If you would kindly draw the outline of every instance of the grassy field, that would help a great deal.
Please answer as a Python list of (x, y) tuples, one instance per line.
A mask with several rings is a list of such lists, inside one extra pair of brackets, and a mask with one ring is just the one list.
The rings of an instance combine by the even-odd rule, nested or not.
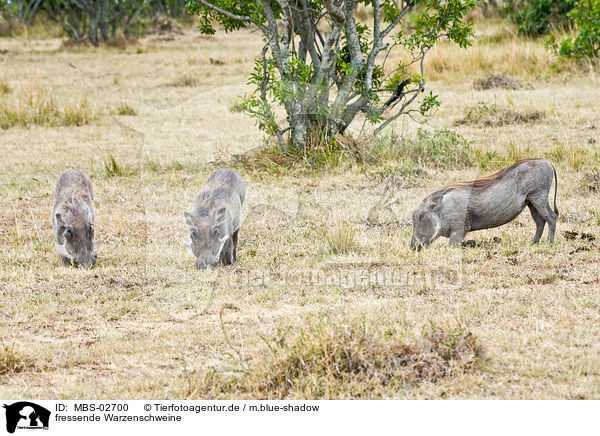
[[(263, 144), (262, 134), (237, 105), (261, 42), (257, 34), (245, 32), (206, 38), (191, 30), (175, 35), (153, 35), (126, 49), (63, 49), (61, 39), (0, 38), (0, 383), (1, 398), (559, 398), (600, 398), (600, 240), (600, 217), (599, 128), (600, 75), (594, 67), (561, 64), (539, 42), (519, 39), (507, 24), (493, 21), (477, 25), (478, 42), (469, 51), (443, 45), (433, 50), (426, 65), (431, 74), (429, 89), (440, 94), (441, 108), (425, 125), (402, 119), (378, 146), (358, 119), (350, 133), (376, 158), (312, 170), (305, 166), (290, 168), (259, 153), (257, 158), (234, 158)], [(558, 231), (556, 244), (530, 245), (536, 227), (527, 211), (507, 226), (471, 234), (476, 246), (458, 249), (439, 239), (428, 251), (410, 251), (411, 212), (428, 192), (451, 182), (480, 176), (526, 156), (552, 159), (558, 171)], [(183, 216), (213, 168), (233, 165), (247, 181), (248, 189), (237, 264), (199, 272), (182, 242), (188, 234)], [(93, 270), (62, 267), (55, 251), (50, 216), (55, 180), (66, 168), (79, 168), (90, 174), (96, 189), (96, 235), (106, 243)], [(521, 84), (520, 90), (473, 86), (488, 74), (506, 72)], [(457, 149), (465, 159), (435, 162), (422, 152), (423, 146), (443, 153)], [(449, 128), (465, 138), (444, 134), (432, 133)]]

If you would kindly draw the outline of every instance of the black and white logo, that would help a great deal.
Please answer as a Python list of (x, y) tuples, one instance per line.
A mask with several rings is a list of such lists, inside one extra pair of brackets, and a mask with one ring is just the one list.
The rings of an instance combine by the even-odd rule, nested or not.
[(34, 403), (23, 401), (3, 406), (6, 410), (6, 429), (10, 434), (14, 433), (16, 429), (48, 429), (51, 412), (45, 408)]

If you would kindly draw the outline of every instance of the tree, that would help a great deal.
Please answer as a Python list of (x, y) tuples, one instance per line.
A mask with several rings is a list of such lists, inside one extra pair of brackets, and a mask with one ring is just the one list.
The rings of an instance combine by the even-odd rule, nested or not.
[(29, 26), (33, 24), (36, 15), (39, 10), (43, 0), (0, 0), (0, 13), (5, 20), (10, 21), (15, 20), (22, 24)]
[[(186, 5), (188, 12), (199, 15), (201, 20), (200, 29), (204, 34), (215, 34), (215, 23), (221, 24), (227, 32), (253, 27), (261, 32), (265, 43), (250, 80), (257, 90), (244, 98), (244, 107), (267, 133), (276, 135), (284, 151), (288, 144), (297, 149), (306, 149), (313, 135), (333, 136), (344, 132), (359, 113), (364, 113), (372, 123), (382, 122), (380, 130), (401, 115), (416, 111), (425, 114), (440, 104), (433, 93), (424, 95), (417, 109), (412, 108), (426, 88), (423, 62), (427, 53), (439, 39), (446, 38), (464, 47), (470, 44), (472, 29), (465, 19), (466, 10), (475, 5), (474, 0), (189, 0)], [(410, 61), (386, 69), (392, 51), (404, 51), (410, 56)], [(359, 5), (372, 9), (372, 20), (368, 26), (357, 22), (355, 13)], [(282, 126), (275, 118), (275, 106), (282, 106), (288, 115)], [(285, 132), (289, 132), (289, 144), (284, 139)]]
[(60, 23), (67, 35), (76, 42), (86, 42), (96, 46), (102, 43), (114, 41), (118, 30), (122, 30), (126, 36), (134, 35), (142, 15), (147, 9), (147, 3), (142, 0), (46, 0), (43, 4), (45, 10), (51, 18)]

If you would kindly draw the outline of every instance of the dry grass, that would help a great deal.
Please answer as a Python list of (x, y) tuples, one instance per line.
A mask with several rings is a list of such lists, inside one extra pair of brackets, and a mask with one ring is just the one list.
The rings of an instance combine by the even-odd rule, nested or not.
[(325, 240), (329, 247), (330, 251), (334, 254), (346, 254), (356, 250), (359, 248), (358, 242), (356, 236), (356, 231), (353, 227), (341, 220), (337, 220), (328, 230), (325, 235)]
[(473, 107), (469, 108), (464, 117), (456, 121), (454, 125), (475, 125), (485, 127), (501, 127), (509, 124), (522, 123), (528, 123), (540, 120), (544, 117), (544, 113), (538, 110), (529, 110), (522, 112), (509, 109), (500, 109), (495, 104), (489, 105), (484, 103), (480, 103)]
[(481, 90), (485, 90), (489, 89), (500, 88), (518, 90), (522, 88), (522, 84), (518, 81), (503, 73), (497, 74), (493, 73), (489, 73), (484, 77), (474, 80), (473, 85), (474, 89)]
[(0, 111), (0, 128), (7, 129), (16, 125), (26, 126), (31, 124), (55, 126), (80, 126), (86, 124), (95, 119), (96, 114), (86, 98), (59, 100), (52, 91), (44, 88), (34, 79), (24, 88), (18, 90), (12, 95), (4, 97)]
[[(199, 80), (196, 76), (189, 74), (185, 74), (178, 78), (174, 81), (170, 83), (170, 86), (179, 87), (194, 87), (198, 85), (199, 84)], [(211, 64), (213, 63), (212, 61)]]
[[(324, 150), (318, 171), (304, 163), (300, 170), (273, 163), (273, 172), (260, 165), (237, 166), (249, 185), (236, 265), (199, 272), (180, 241), (188, 235), (182, 212), (188, 209), (212, 169), (262, 144), (262, 134), (244, 114), (230, 110), (238, 101), (262, 41), (250, 32), (202, 38), (190, 30), (168, 42), (152, 36), (121, 52), (113, 48), (61, 50), (61, 40), (0, 39), (0, 50), (8, 50), (2, 75), (13, 91), (3, 96), (17, 104), (29, 83), (28, 71), (58, 103), (86, 96), (93, 108), (110, 108), (122, 100), (136, 110), (138, 116), (98, 116), (94, 122), (77, 126), (57, 123), (14, 124), (0, 135), (0, 329), (4, 344), (14, 344), (14, 358), (5, 352), (0, 361), (33, 363), (2, 375), (1, 394), (7, 398), (239, 398), (243, 397), (418, 398), (600, 398), (600, 292), (598, 193), (582, 177), (598, 166), (597, 109), (600, 93), (597, 73), (573, 74), (556, 70), (540, 42), (517, 40), (494, 25), (485, 31), (489, 41), (465, 52), (445, 46), (435, 50), (436, 69), (427, 89), (440, 94), (441, 108), (425, 127), (405, 119), (394, 124), (397, 140), (370, 145), (376, 157), (344, 158), (343, 165), (332, 170), (326, 162), (341, 155)], [(559, 231), (556, 244), (530, 245), (536, 227), (526, 211), (509, 225), (468, 235), (477, 242), (472, 248), (450, 249), (442, 239), (418, 254), (409, 249), (411, 210), (431, 191), (453, 181), (471, 179), (523, 156), (553, 157), (558, 173)], [(93, 178), (96, 198), (96, 235), (106, 242), (92, 270), (62, 267), (55, 252), (50, 217), (55, 179), (68, 167), (82, 168)], [(489, 126), (453, 123), (479, 102), (524, 113), (532, 108), (547, 115), (537, 122)], [(520, 80), (532, 81), (533, 89), (474, 91), (472, 81), (488, 72), (504, 71)], [(333, 254), (324, 237), (338, 218), (355, 231), (359, 250)], [(191, 64), (199, 81), (195, 87), (163, 86), (179, 79)], [(467, 142), (436, 138), (436, 131), (455, 129)], [(427, 160), (431, 150), (450, 150), (451, 160)], [(563, 230), (596, 236), (596, 241), (564, 238)], [(356, 156), (356, 146), (341, 138), (342, 155)], [(348, 133), (357, 137), (364, 120), (357, 120)], [(486, 350), (484, 363), (476, 356), (479, 348)], [(418, 128), (431, 131), (419, 142)], [(227, 60), (223, 65), (210, 64), (210, 58)], [(528, 56), (540, 59), (532, 65), (525, 61)], [(443, 350), (456, 350), (447, 360)]]
[(185, 389), (189, 397), (218, 398), (255, 398), (259, 399), (306, 398), (334, 399), (339, 398), (380, 398), (411, 386), (427, 383), (435, 383), (442, 379), (460, 374), (476, 374), (482, 365), (484, 353), (477, 339), (469, 332), (459, 328), (453, 330), (431, 329), (414, 338), (396, 338), (398, 332), (378, 334), (367, 330), (367, 325), (353, 324), (333, 325), (329, 322), (315, 321), (313, 325), (301, 330), (286, 329), (273, 338), (263, 338), (270, 351), (254, 362), (252, 369), (242, 365), (239, 375), (225, 375), (214, 372), (189, 374)]
[(31, 367), (31, 359), (26, 358), (24, 357), (14, 349), (14, 344), (10, 346), (5, 344), (0, 346), (0, 377), (21, 372)]
[[(124, 102), (119, 102), (115, 109), (115, 113), (116, 115), (125, 116), (136, 116), (137, 114), (136, 110), (133, 108), (128, 104)], [(117, 83), (114, 84), (118, 84), (118, 81)]]

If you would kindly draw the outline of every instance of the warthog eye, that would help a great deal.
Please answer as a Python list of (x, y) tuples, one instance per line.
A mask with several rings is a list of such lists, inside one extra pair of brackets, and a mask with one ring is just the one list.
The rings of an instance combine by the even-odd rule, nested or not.
[(193, 228), (193, 230), (192, 228), (190, 234), (192, 238), (197, 238), (199, 235), (199, 233), (197, 229)]
[(72, 230), (69, 228), (67, 228), (64, 232), (63, 234), (65, 238), (70, 239), (72, 238), (73, 234), (72, 235)]
[(213, 227), (211, 230), (211, 235), (212, 237), (216, 237), (218, 236), (220, 232), (218, 228), (217, 227)]

